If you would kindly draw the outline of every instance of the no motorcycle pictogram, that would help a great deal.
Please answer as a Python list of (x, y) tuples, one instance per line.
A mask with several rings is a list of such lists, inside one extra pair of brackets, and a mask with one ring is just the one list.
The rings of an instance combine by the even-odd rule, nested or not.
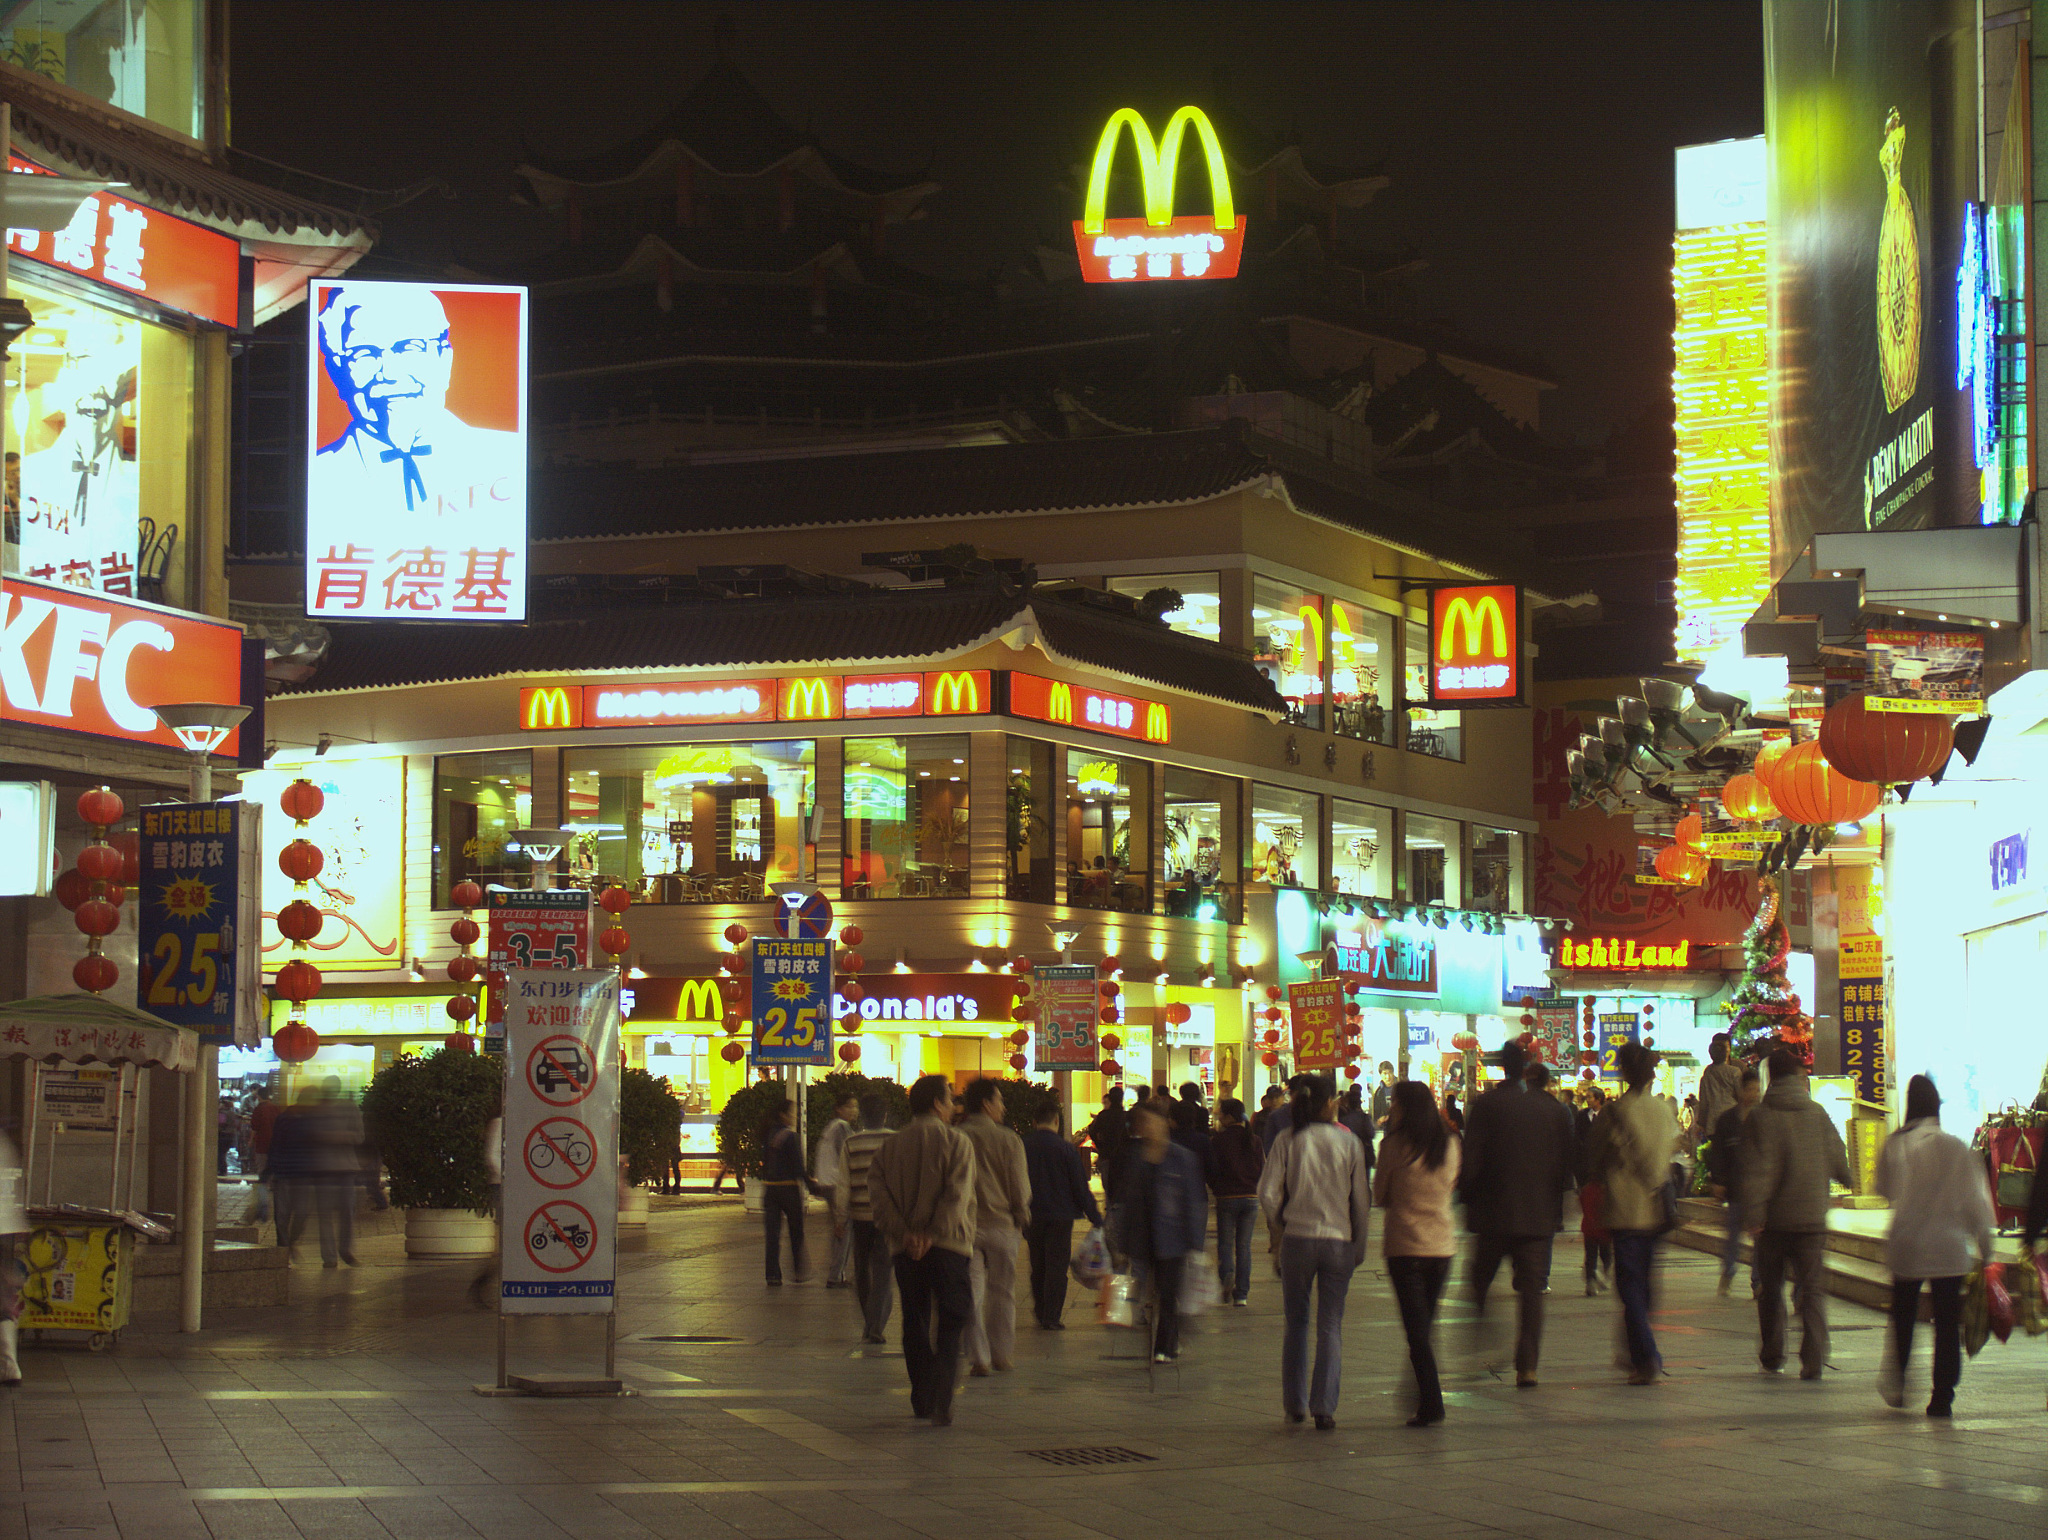
[(526, 1062), (527, 1083), (538, 1098), (551, 1106), (566, 1107), (574, 1105), (588, 1096), (597, 1083), (596, 1066), (590, 1050), (581, 1039), (571, 1035), (557, 1034), (544, 1039), (533, 1048)]
[(583, 1265), (594, 1253), (597, 1230), (589, 1212), (580, 1205), (569, 1200), (555, 1200), (543, 1205), (532, 1214), (524, 1227), (525, 1247), (530, 1260), (545, 1272), (558, 1273), (570, 1272)]
[(522, 1151), (527, 1172), (539, 1185), (558, 1190), (575, 1187), (588, 1177), (595, 1163), (597, 1141), (587, 1126), (573, 1118), (552, 1116), (538, 1123), (527, 1135)]

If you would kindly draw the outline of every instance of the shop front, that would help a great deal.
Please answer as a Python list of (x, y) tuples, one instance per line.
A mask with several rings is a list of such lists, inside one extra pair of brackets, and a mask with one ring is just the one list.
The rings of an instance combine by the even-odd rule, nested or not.
[(1624, 936), (1584, 936), (1571, 931), (1559, 939), (1550, 976), (1553, 991), (1538, 1004), (1539, 1015), (1570, 1019), (1572, 1057), (1567, 1077), (1596, 1082), (1612, 1095), (1622, 1088), (1619, 1053), (1630, 1042), (1655, 1049), (1659, 1057), (1657, 1091), (1680, 1101), (1697, 1090), (1698, 1078), (1708, 1063), (1711, 1038), (1727, 1029), (1728, 1017), (1722, 1006), (1739, 973), (1723, 966), (1724, 950), (1684, 941), (1646, 943)]

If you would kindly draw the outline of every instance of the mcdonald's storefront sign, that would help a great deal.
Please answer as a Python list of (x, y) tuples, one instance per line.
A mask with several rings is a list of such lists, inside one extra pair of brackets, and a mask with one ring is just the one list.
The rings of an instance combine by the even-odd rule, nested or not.
[(1171, 709), (1166, 703), (1107, 693), (1093, 688), (1014, 671), (1009, 676), (1009, 714), (1030, 719), (1161, 745), (1171, 742)]
[(519, 725), (526, 731), (578, 728), (582, 725), (582, 689), (577, 687), (550, 686), (522, 688), (519, 693)]
[(622, 991), (622, 1015), (637, 1030), (645, 1030), (651, 1025), (675, 1023), (718, 1025), (725, 1015), (725, 1004), (718, 979), (708, 977), (696, 978), (652, 976), (629, 980)]
[[(1200, 108), (1185, 105), (1175, 112), (1156, 142), (1141, 113), (1125, 107), (1112, 114), (1099, 139), (1090, 168), (1082, 218), (1074, 223), (1077, 253), (1085, 281), (1098, 283), (1235, 278), (1239, 267), (1246, 224), (1235, 210), (1227, 163), (1212, 123)], [(1195, 134), (1208, 173), (1212, 208), (1207, 215), (1175, 215), (1174, 194), (1181, 150), (1189, 130)], [(1111, 171), (1126, 128), (1136, 156), (1145, 213), (1142, 217), (1108, 218), (1106, 210)]]
[(1517, 705), (1522, 704), (1520, 590), (1512, 584), (1436, 587), (1431, 592), (1429, 698), (1431, 706)]

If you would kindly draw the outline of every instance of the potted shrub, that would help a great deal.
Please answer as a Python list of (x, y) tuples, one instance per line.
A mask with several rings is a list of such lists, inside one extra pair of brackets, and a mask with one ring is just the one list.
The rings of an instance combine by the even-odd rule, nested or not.
[(665, 1081), (642, 1069), (626, 1067), (622, 1075), (619, 1111), (619, 1150), (624, 1169), (624, 1187), (620, 1197), (619, 1222), (622, 1226), (645, 1226), (648, 1213), (648, 1195), (645, 1184), (659, 1180), (664, 1173), (669, 1142), (678, 1134), (682, 1106)]
[[(765, 1156), (759, 1137), (761, 1124), (772, 1104), (790, 1097), (790, 1088), (781, 1082), (769, 1081), (749, 1084), (734, 1092), (719, 1115), (715, 1135), (719, 1155), (724, 1164), (743, 1179), (757, 1178), (764, 1166)], [(749, 1211), (759, 1209), (760, 1188), (758, 1181), (748, 1181), (744, 1200)]]
[(497, 1249), (496, 1225), (483, 1142), (486, 1126), (502, 1109), (504, 1067), (501, 1057), (442, 1050), (425, 1057), (405, 1055), (376, 1073), (364, 1093), (363, 1112), (389, 1174), (391, 1202), (406, 1211), (406, 1252), (413, 1258), (485, 1257)]

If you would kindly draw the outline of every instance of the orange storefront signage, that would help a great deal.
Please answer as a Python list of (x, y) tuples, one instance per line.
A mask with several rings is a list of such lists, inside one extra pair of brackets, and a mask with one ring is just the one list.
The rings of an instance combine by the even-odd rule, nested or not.
[(1009, 675), (1009, 710), (1012, 715), (1161, 745), (1171, 742), (1171, 709), (1166, 703), (1102, 691), (1094, 688), (1015, 671)]
[(1429, 697), (1431, 706), (1510, 705), (1521, 704), (1520, 637), (1521, 591), (1511, 584), (1440, 587), (1430, 590)]

